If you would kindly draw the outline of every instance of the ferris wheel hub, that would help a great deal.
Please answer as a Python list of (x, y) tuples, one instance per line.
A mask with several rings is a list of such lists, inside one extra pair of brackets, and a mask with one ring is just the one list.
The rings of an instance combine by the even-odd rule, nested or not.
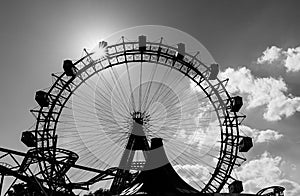
[(135, 111), (137, 112), (134, 112), (130, 115), (132, 115), (132, 120), (133, 118), (135, 124), (136, 123), (143, 125), (148, 123), (150, 119), (150, 115), (145, 112)]

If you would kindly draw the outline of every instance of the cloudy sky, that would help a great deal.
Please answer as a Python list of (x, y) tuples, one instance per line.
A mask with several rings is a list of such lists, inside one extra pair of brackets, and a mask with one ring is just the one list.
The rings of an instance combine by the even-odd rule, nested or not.
[(257, 192), (260, 188), (270, 185), (284, 185), (287, 189), (287, 195), (295, 196), (300, 194), (300, 136), (299, 132), (300, 120), (300, 25), (300, 4), (297, 0), (293, 1), (261, 0), (242, 0), (178, 1), (174, 0), (156, 1), (117, 1), (113, 0), (101, 1), (32, 1), (2, 0), (0, 10), (0, 93), (0, 146), (25, 151), (26, 147), (20, 142), (20, 135), (22, 131), (27, 129), (35, 122), (29, 111), (35, 105), (34, 96), (35, 91), (49, 86), (51, 82), (50, 73), (62, 71), (61, 64), (64, 58), (77, 59), (81, 54), (83, 48), (92, 48), (97, 41), (119, 30), (139, 25), (164, 25), (179, 29), (191, 35), (201, 42), (210, 52), (221, 67), (220, 77), (229, 78), (228, 90), (233, 94), (243, 95), (245, 104), (241, 111), (248, 116), (240, 130), (254, 138), (255, 146), (247, 155), (248, 161), (234, 173), (243, 181), (247, 192)]

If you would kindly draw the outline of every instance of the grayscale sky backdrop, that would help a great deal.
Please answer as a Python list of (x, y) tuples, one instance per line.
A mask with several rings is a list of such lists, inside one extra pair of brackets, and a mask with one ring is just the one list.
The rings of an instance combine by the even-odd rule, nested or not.
[[(300, 1), (287, 0), (283, 1), (273, 0), (185, 0), (155, 0), (151, 1), (141, 0), (101, 0), (97, 1), (59, 0), (46, 1), (38, 0), (17, 1), (13, 0), (1, 0), (0, 11), (0, 146), (21, 151), (27, 150), (24, 144), (20, 142), (21, 131), (28, 129), (35, 121), (29, 110), (36, 105), (34, 98), (35, 91), (48, 87), (51, 83), (50, 73), (62, 71), (62, 61), (67, 58), (75, 59), (81, 56), (83, 48), (91, 48), (100, 40), (119, 30), (139, 25), (164, 25), (179, 29), (191, 35), (200, 41), (210, 52), (214, 58), (221, 66), (222, 76), (233, 77), (232, 81), (240, 81), (240, 85), (232, 84), (233, 91), (243, 94), (245, 98), (243, 113), (247, 114), (244, 130), (255, 138), (255, 146), (248, 155), (248, 160), (244, 166), (235, 173), (245, 182), (247, 191), (257, 192), (256, 183), (265, 186), (272, 184), (278, 184), (288, 186), (288, 195), (295, 196), (300, 194), (300, 95)], [(277, 82), (285, 86), (276, 86)], [(256, 165), (263, 165), (259, 169)]]

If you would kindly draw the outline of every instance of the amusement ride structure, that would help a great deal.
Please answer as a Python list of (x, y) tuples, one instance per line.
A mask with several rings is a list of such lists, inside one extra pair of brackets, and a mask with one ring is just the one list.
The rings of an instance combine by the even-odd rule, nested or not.
[[(33, 128), (22, 133), (21, 141), (30, 149), (25, 153), (0, 147), (0, 159), (1, 189), (5, 178), (14, 179), (3, 195), (72, 195), (79, 194), (81, 190), (101, 189), (112, 195), (212, 195), (226, 191), (225, 195), (236, 194), (243, 194), (242, 182), (233, 177), (233, 170), (241, 165), (246, 160), (242, 154), (253, 146), (251, 138), (240, 134), (239, 126), (246, 116), (239, 112), (243, 104), (242, 97), (237, 95), (231, 96), (226, 89), (227, 80), (218, 79), (219, 65), (215, 63), (201, 44), (190, 48), (189, 43), (196, 42), (190, 37), (186, 38), (187, 34), (172, 29), (153, 26), (134, 28), (114, 35), (106, 40), (101, 42), (91, 51), (84, 49), (82, 57), (78, 60), (64, 60), (62, 68), (63, 72), (52, 74), (53, 83), (50, 88), (37, 91), (35, 97), (38, 106), (30, 111), (37, 119)], [(265, 190), (259, 191), (259, 195), (283, 195), (283, 188), (274, 186), (271, 193), (263, 194)]]

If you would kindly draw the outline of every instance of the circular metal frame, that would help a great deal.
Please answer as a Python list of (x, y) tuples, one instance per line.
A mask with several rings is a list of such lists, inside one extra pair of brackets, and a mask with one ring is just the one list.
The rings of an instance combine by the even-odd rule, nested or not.
[[(217, 164), (214, 172), (205, 187), (201, 192), (206, 193), (220, 192), (228, 180), (233, 180), (231, 173), (234, 167), (237, 166), (237, 159), (244, 159), (238, 156), (238, 146), (240, 139), (238, 124), (245, 118), (230, 110), (230, 102), (231, 98), (225, 88), (227, 80), (222, 81), (218, 79), (212, 80), (208, 79), (211, 73), (210, 67), (201, 62), (197, 57), (186, 53), (182, 59), (177, 57), (177, 48), (166, 45), (162, 43), (152, 42), (146, 42), (146, 50), (140, 50), (138, 41), (126, 42), (123, 40), (119, 43), (107, 46), (108, 53), (106, 58), (93, 60), (93, 54), (89, 53), (75, 64), (77, 72), (75, 77), (68, 76), (64, 73), (52, 74), (55, 81), (47, 93), (50, 101), (50, 105), (36, 110), (31, 111), (36, 117), (37, 121), (34, 133), (37, 143), (35, 148), (36, 154), (42, 158), (41, 160), (47, 160), (45, 156), (51, 156), (55, 159), (57, 147), (56, 146), (57, 141), (56, 130), (60, 115), (65, 105), (73, 93), (78, 87), (92, 76), (97, 73), (108, 68), (125, 63), (144, 62), (155, 63), (170, 67), (177, 70), (185, 75), (201, 88), (208, 98), (217, 114), (221, 132), (221, 146)], [(56, 167), (49, 168), (49, 162), (43, 161), (38, 164), (45, 179), (48, 179), (48, 186), (55, 186), (52, 177), (57, 171)]]

